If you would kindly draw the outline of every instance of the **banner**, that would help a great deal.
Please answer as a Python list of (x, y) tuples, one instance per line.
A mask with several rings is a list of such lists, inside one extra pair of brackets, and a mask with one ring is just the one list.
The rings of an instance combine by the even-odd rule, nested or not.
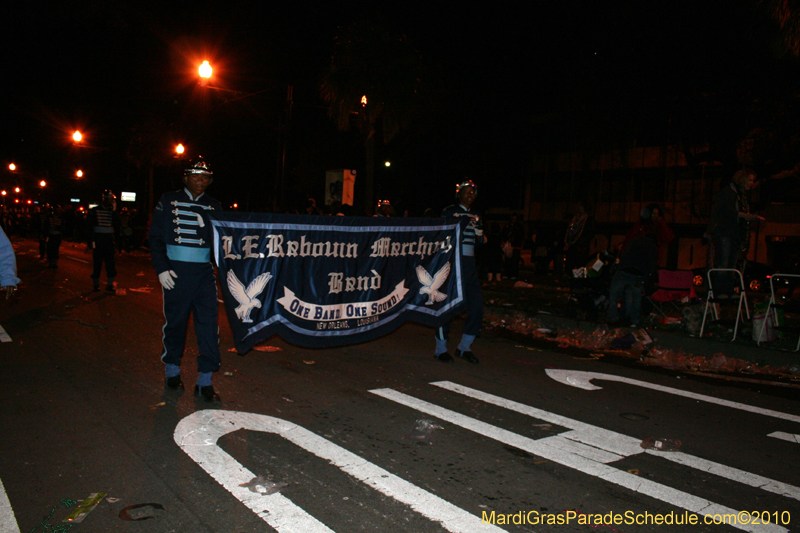
[(467, 220), (423, 218), (380, 218), (282, 215), (222, 212), (209, 214), (214, 231), (214, 252), (227, 313), (237, 351), (243, 353), (276, 333), (293, 344), (308, 347), (329, 347), (359, 343), (385, 335), (409, 320), (436, 327), (464, 309), (465, 303), (461, 280), (460, 237)]

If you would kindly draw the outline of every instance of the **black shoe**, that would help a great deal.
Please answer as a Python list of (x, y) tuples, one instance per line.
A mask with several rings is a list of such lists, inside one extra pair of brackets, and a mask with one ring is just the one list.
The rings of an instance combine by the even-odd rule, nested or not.
[(469, 362), (474, 364), (478, 364), (479, 362), (478, 358), (470, 351), (465, 351), (457, 350), (456, 353), (457, 356)]
[(165, 379), (165, 383), (168, 388), (172, 390), (180, 390), (184, 389), (184, 385), (182, 382), (180, 375), (176, 375)]
[(198, 398), (202, 397), (206, 402), (220, 402), (221, 400), (218, 394), (214, 390), (212, 385), (200, 387), (199, 385), (196, 385), (194, 389), (194, 395)]
[(435, 359), (438, 361), (445, 363), (450, 363), (454, 361), (452, 357), (446, 352), (444, 352), (439, 354), (435, 355)]
[(116, 292), (114, 287), (112, 286), (107, 286), (105, 290), (108, 292), (116, 293), (114, 292)]

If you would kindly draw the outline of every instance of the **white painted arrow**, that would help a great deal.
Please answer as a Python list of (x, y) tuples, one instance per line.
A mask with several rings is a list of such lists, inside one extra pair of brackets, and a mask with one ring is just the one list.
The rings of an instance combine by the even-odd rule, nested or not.
[(226, 434), (242, 429), (275, 434), (340, 468), (344, 472), (383, 494), (409, 506), (415, 511), (436, 522), (444, 529), (452, 533), (503, 533), (501, 529), (423, 489), (408, 482), (300, 426), (282, 419), (253, 413), (219, 410), (202, 410), (187, 416), (178, 423), (174, 432), (174, 440), (193, 460), (234, 496), (280, 533), (333, 533), (333, 531), (294, 503), (280, 492), (264, 496), (245, 487), (256, 476), (219, 446), (217, 441)]
[(561, 369), (546, 369), (547, 376), (561, 383), (586, 390), (599, 390), (603, 388), (590, 383), (592, 379), (620, 382), (681, 396), (758, 414), (800, 423), (800, 416), (780, 412), (761, 408), (682, 390), (609, 374)]
[(8, 498), (1, 480), (0, 481), (0, 531), (10, 533), (19, 533), (20, 531), (18, 524), (15, 518), (15, 515)]

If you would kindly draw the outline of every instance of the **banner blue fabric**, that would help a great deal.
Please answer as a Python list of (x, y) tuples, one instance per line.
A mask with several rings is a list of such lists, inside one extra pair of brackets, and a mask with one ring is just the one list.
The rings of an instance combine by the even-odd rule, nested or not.
[(464, 309), (465, 302), (461, 279), (462, 272), (460, 246), (465, 220), (437, 218), (381, 218), (281, 215), (247, 213), (211, 212), (210, 217), (214, 232), (214, 254), (219, 273), (225, 306), (237, 351), (243, 353), (276, 333), (291, 343), (306, 347), (327, 347), (353, 344), (377, 338), (394, 330), (408, 320), (436, 327)]

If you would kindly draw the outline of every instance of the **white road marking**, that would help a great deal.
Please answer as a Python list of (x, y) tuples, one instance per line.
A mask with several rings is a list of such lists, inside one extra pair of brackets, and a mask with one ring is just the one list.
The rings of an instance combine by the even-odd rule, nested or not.
[(793, 434), (777, 431), (772, 433), (767, 435), (767, 436), (795, 443), (800, 443), (800, 434)]
[[(571, 420), (572, 426), (580, 426), (584, 429), (570, 431), (557, 436), (536, 440), (521, 436), (475, 419), (390, 389), (376, 389), (369, 392), (454, 424), (474, 432), (609, 482), (701, 515), (728, 514), (738, 514), (735, 510), (696, 496), (606, 465), (596, 458), (590, 458), (588, 453), (576, 453), (576, 449), (563, 448), (563, 439), (575, 440), (611, 453), (602, 436), (613, 432)], [(436, 382), (435, 385), (479, 399), (492, 399), (495, 405), (515, 406), (517, 412), (529, 411), (541, 412), (543, 411), (448, 382)], [(616, 434), (617, 438), (608, 444), (617, 449), (626, 448), (631, 452), (643, 453), (638, 440), (621, 434)], [(751, 532), (786, 532), (789, 530), (773, 525), (735, 525), (740, 529)], [(549, 413), (553, 419), (565, 417)], [(613, 456), (608, 455), (605, 460), (613, 460)]]
[(0, 530), (4, 533), (21, 533), (13, 511), (1, 480), (0, 481)]
[(189, 415), (179, 422), (174, 432), (174, 440), (191, 458), (233, 495), (280, 533), (312, 533), (333, 531), (281, 494), (262, 495), (240, 486), (251, 481), (256, 476), (219, 447), (216, 442), (223, 435), (241, 429), (277, 434), (313, 454), (328, 461), (345, 472), (385, 495), (404, 503), (422, 515), (441, 524), (443, 528), (454, 533), (489, 532), (503, 532), (498, 527), (482, 522), (480, 518), (404, 480), (300, 426), (278, 418), (250, 413), (218, 410), (204, 410)]
[(680, 452), (664, 452), (651, 449), (646, 450), (646, 452), (659, 457), (731, 480), (783, 496), (800, 500), (800, 488), (741, 470)]
[[(430, 383), (430, 384), (455, 392), (532, 417), (547, 420), (553, 423), (577, 430), (556, 436), (576, 441), (624, 456), (628, 456), (643, 452), (638, 439), (577, 421), (483, 392), (446, 381)], [(645, 450), (649, 453), (683, 465), (770, 492), (795, 499), (800, 501), (800, 491), (798, 487), (680, 452), (662, 452), (654, 450)], [(541, 439), (536, 442), (541, 442), (547, 439)]]
[(12, 342), (11, 338), (2, 326), (0, 324), (0, 342)]
[(65, 255), (66, 258), (80, 262), (87, 264), (89, 264), (89, 261), (68, 255)]
[(767, 416), (783, 419), (800, 423), (800, 416), (770, 410), (699, 394), (628, 378), (609, 374), (561, 369), (546, 369), (547, 376), (561, 383), (586, 390), (599, 390), (603, 388), (589, 383), (593, 379), (599, 379), (620, 382), (694, 399)]

